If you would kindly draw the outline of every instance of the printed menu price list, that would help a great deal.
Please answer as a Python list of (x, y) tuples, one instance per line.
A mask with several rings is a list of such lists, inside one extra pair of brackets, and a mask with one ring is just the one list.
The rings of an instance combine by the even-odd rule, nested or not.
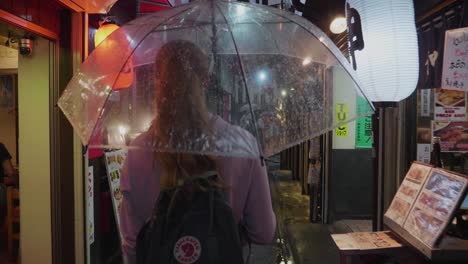
[(427, 164), (414, 162), (397, 192), (390, 206), (384, 216), (389, 219), (429, 247), (434, 247), (441, 237), (452, 218), (456, 209), (465, 192), (468, 180), (464, 177), (454, 173), (438, 168), (434, 168)]

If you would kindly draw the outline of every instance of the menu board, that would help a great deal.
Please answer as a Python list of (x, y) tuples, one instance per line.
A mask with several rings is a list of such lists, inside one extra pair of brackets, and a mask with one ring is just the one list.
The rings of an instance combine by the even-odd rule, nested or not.
[(434, 246), (443, 231), (450, 221), (454, 211), (464, 193), (467, 183), (467, 179), (465, 178), (440, 169), (432, 169), (428, 179), (425, 184), (412, 209), (404, 226), (407, 231), (429, 246)]
[(402, 247), (402, 244), (395, 240), (390, 232), (387, 231), (383, 232), (359, 232), (344, 234), (333, 234), (331, 235), (334, 241), (340, 250), (368, 250), (388, 248), (393, 248)]
[(414, 162), (397, 192), (389, 208), (385, 214), (385, 217), (402, 227), (413, 236), (432, 248), (436, 243), (453, 217), (454, 212), (464, 196), (468, 181), (468, 179), (452, 172), (437, 168), (433, 168), (429, 165), (421, 163)]
[(442, 87), (447, 89), (468, 90), (468, 53), (466, 50), (466, 46), (468, 42), (468, 28), (459, 28), (461, 29), (448, 30), (446, 31), (445, 40), (444, 54), (442, 76)]
[(115, 218), (120, 231), (119, 213), (121, 204), (122, 196), (120, 185), (121, 170), (124, 164), (127, 152), (124, 150), (118, 150), (116, 151), (107, 152), (105, 153), (107, 172), (112, 199), (114, 210)]
[(440, 144), (442, 152), (468, 152), (468, 122), (452, 122), (432, 121), (432, 132), (434, 137), (440, 137)]
[(432, 167), (419, 163), (414, 162), (411, 166), (397, 192), (390, 206), (385, 215), (399, 225), (403, 225), (408, 216), (409, 212), (417, 197), (426, 179), (430, 172)]

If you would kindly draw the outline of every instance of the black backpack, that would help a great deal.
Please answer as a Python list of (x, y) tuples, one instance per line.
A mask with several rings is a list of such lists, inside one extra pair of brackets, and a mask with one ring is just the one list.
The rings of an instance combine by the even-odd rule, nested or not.
[(177, 187), (160, 192), (153, 214), (140, 231), (137, 240), (137, 264), (216, 264), (220, 263), (231, 264), (244, 264), (239, 229), (230, 207), (227, 203), (221, 188), (212, 184), (212, 178), (217, 177), (215, 173), (210, 173), (194, 177)]

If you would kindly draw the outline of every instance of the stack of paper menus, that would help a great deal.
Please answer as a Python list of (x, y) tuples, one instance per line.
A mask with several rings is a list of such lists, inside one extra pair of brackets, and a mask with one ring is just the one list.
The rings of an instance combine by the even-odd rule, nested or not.
[(402, 183), (385, 215), (389, 219), (404, 229), (410, 234), (430, 247), (434, 247), (449, 223), (452, 219), (454, 213), (463, 198), (468, 181), (466, 177), (442, 169), (432, 168), (430, 165), (414, 162), (411, 167)]
[(340, 250), (357, 251), (385, 249), (392, 248), (399, 248), (403, 246), (402, 244), (397, 241), (391, 233), (391, 232), (386, 231), (384, 232), (359, 232), (343, 234), (331, 234), (332, 238)]

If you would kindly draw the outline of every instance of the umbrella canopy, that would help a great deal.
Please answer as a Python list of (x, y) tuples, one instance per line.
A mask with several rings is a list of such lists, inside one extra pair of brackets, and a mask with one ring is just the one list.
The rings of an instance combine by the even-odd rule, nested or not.
[[(93, 51), (72, 79), (59, 100), (58, 104), (80, 137), (84, 146), (109, 148), (150, 148), (155, 151), (182, 152), (249, 157), (268, 156), (373, 112), (370, 103), (367, 111), (357, 113), (351, 109), (344, 113), (345, 118), (336, 118), (337, 99), (334, 94), (346, 91), (356, 96), (366, 97), (360, 89), (346, 60), (330, 39), (316, 27), (305, 19), (277, 9), (245, 3), (216, 0), (198, 1), (136, 19), (115, 31)], [(132, 83), (126, 88), (113, 88), (121, 81)], [(245, 111), (245, 104), (250, 106), (249, 111)]]
[(108, 13), (117, 0), (88, 0), (86, 4), (87, 4), (87, 9), (86, 7), (87, 12), (92, 14), (93, 13), (105, 14)]

